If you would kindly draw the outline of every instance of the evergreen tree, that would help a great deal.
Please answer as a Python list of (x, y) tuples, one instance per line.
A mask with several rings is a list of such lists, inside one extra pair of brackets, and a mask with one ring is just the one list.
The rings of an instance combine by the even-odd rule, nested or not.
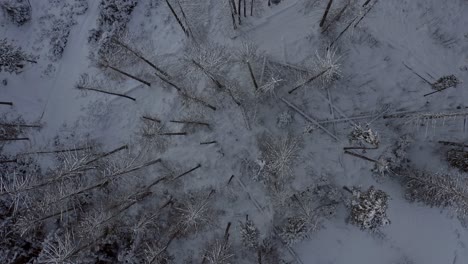
[(4, 40), (0, 40), (0, 72), (4, 71), (6, 72), (19, 74), (25, 66), (26, 62), (37, 63), (33, 58), (33, 56), (23, 52), (21, 47), (16, 47), (9, 43), (8, 43), (6, 39), (2, 39)]

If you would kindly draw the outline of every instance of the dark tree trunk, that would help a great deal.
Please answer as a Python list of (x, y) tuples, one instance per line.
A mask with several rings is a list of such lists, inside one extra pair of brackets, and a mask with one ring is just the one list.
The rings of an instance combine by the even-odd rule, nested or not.
[(127, 45), (119, 40), (115, 38), (111, 39), (118, 45), (122, 47), (133, 54), (134, 55), (145, 62), (146, 63), (151, 67), (166, 77), (169, 77), (168, 73), (166, 72), (144, 57), (139, 53), (131, 48)]
[(161, 123), (161, 120), (154, 118), (146, 116), (142, 116), (142, 119), (149, 120), (154, 122)]
[(321, 76), (327, 72), (330, 68), (328, 68), (324, 70), (318, 74), (314, 76), (302, 83), (295, 87), (289, 91), (287, 92), (290, 94), (292, 93), (299, 88), (313, 81)]
[(186, 35), (189, 36), (189, 34), (187, 30), (180, 19), (172, 6), (169, 2), (170, 1), (166, 0), (166, 2), (170, 9), (172, 13), (176, 19), (178, 23)]
[(179, 93), (181, 90), (181, 88), (177, 85), (163, 76), (162, 76), (157, 73), (156, 72), (156, 76), (161, 79), (161, 80), (177, 90)]
[(243, 3), (244, 7), (243, 5), (244, 13), (244, 17), (247, 17), (247, 9), (246, 0), (243, 0)]
[(207, 123), (198, 121), (193, 121), (177, 120), (170, 120), (170, 122), (175, 123), (190, 124), (201, 125), (209, 127), (211, 126)]
[(333, 1), (334, 0), (329, 0), (328, 4), (327, 5), (326, 9), (323, 15), (322, 19), (320, 23), (320, 27), (324, 27), (323, 26), (325, 22), (331, 6)]
[(194, 97), (193, 97), (189, 95), (184, 92), (180, 92), (180, 95), (185, 98), (189, 100), (191, 100), (202, 105), (211, 109), (214, 111), (215, 111), (218, 109), (214, 106), (213, 106), (206, 102), (201, 99)]
[(18, 127), (35, 128), (40, 128), (43, 126), (39, 125), (25, 124), (14, 124), (0, 123), (0, 126), (11, 127)]
[(168, 132), (166, 133), (160, 133), (157, 135), (166, 136), (176, 136), (181, 135), (186, 136), (187, 134), (187, 132)]
[(137, 81), (141, 83), (147, 85), (145, 86), (151, 87), (151, 84), (148, 82), (128, 73), (121, 70), (117, 68), (110, 65), (107, 65), (105, 66), (119, 73)]
[(236, 10), (235, 8), (235, 4), (233, 0), (228, 0), (229, 2), (229, 3), (231, 14), (233, 25), (233, 29), (236, 30), (237, 28), (235, 17)]
[(259, 87), (257, 82), (252, 68), (250, 62), (247, 61), (247, 63), (250, 75), (252, 79), (255, 89), (258, 90)]
[(205, 145), (214, 144), (218, 142), (216, 141), (210, 141), (208, 142), (201, 142), (200, 145)]
[(193, 37), (193, 33), (189, 24), (188, 25), (188, 20), (182, 7), (179, 1), (180, 0), (176, 0), (180, 9), (185, 22), (186, 26), (188, 30), (189, 35)]
[(12, 159), (14, 160), (0, 160), (0, 164), (12, 163), (16, 163), (17, 161), (17, 159)]
[(250, 15), (253, 16), (253, 12), (254, 0), (251, 0), (251, 6)]
[(26, 137), (24, 138), (0, 138), (0, 141), (26, 141), (30, 139)]
[(196, 164), (198, 165), (193, 168), (175, 177), (174, 178), (173, 180), (179, 179), (180, 178), (200, 168), (201, 168), (201, 164)]
[(136, 99), (132, 97), (122, 94), (110, 92), (98, 89), (92, 88), (79, 87), (78, 89), (83, 90), (95, 91), (98, 92), (106, 94), (113, 95), (129, 99), (135, 101), (136, 101)]
[(241, 24), (241, 15), (242, 17), (241, 12), (241, 1), (243, 0), (238, 0), (238, 21), (240, 26)]
[(228, 0), (232, 3), (232, 7), (234, 11), (234, 14), (237, 14), (237, 10), (235, 0)]

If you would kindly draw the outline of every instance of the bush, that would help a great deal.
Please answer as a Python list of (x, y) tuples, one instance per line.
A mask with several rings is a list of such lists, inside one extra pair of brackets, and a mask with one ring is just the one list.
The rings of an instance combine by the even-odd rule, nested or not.
[(27, 1), (25, 0), (5, 0), (1, 2), (0, 3), (0, 4), (2, 8), (10, 18), (12, 22), (20, 26), (24, 24), (30, 20), (31, 18), (31, 7)]

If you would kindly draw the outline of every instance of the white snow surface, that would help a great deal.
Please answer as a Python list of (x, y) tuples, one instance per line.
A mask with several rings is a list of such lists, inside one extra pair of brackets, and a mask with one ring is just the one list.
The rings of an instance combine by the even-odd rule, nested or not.
[[(50, 148), (56, 136), (62, 133), (73, 133), (78, 143), (89, 137), (109, 150), (127, 143), (138, 149), (147, 149), (147, 159), (158, 157), (178, 165), (180, 172), (201, 163), (202, 168), (184, 180), (180, 190), (185, 191), (213, 186), (224, 186), (231, 175), (235, 175), (235, 202), (224, 204), (225, 191), (216, 203), (224, 212), (213, 230), (173, 244), (170, 249), (176, 256), (176, 263), (184, 263), (182, 255), (190, 255), (217, 232), (222, 233), (227, 222), (232, 222), (234, 226), (248, 213), (263, 233), (271, 228), (274, 212), (271, 201), (262, 184), (241, 173), (241, 159), (255, 160), (261, 158), (257, 143), (259, 135), (266, 132), (276, 135), (292, 134), (303, 137), (302, 149), (294, 166), (292, 188), (302, 190), (320, 176), (327, 175), (338, 186), (359, 186), (366, 188), (373, 185), (390, 195), (388, 214), (391, 222), (377, 234), (362, 230), (346, 222), (347, 210), (341, 205), (336, 216), (324, 222), (324, 227), (293, 247), (296, 259), (285, 248), (281, 251), (286, 260), (315, 264), (359, 264), (363, 263), (398, 264), (468, 264), (468, 230), (461, 220), (445, 209), (431, 208), (421, 203), (411, 203), (405, 200), (403, 186), (391, 179), (376, 180), (372, 163), (343, 153), (343, 147), (350, 146), (347, 137), (353, 123), (345, 122), (323, 125), (340, 139), (335, 140), (318, 128), (309, 133), (302, 133), (308, 122), (279, 99), (283, 97), (317, 120), (344, 118), (381, 112), (388, 105), (388, 113), (403, 111), (439, 112), (460, 111), (468, 107), (468, 2), (464, 0), (426, 0), (378, 1), (356, 28), (352, 26), (334, 45), (341, 63), (341, 77), (331, 84), (316, 81), (290, 94), (286, 92), (294, 87), (294, 83), (282, 83), (273, 96), (263, 99), (257, 118), (247, 127), (243, 111), (225, 95), (205, 97), (219, 109), (213, 112), (183, 106), (177, 94), (157, 79), (150, 88), (125, 78), (112, 80), (110, 89), (136, 98), (136, 102), (117, 97), (76, 90), (74, 86), (80, 75), (85, 72), (109, 79), (92, 65), (89, 59), (88, 31), (95, 27), (99, 9), (99, 0), (89, 0), (89, 8), (85, 14), (77, 16), (62, 58), (54, 62), (47, 58), (48, 42), (40, 39), (40, 18), (47, 10), (49, 2), (45, 0), (31, 0), (33, 11), (31, 21), (20, 27), (14, 25), (1, 14), (0, 37), (12, 40), (26, 51), (39, 56), (38, 64), (28, 66), (20, 75), (0, 73), (0, 80), (7, 79), (9, 85), (0, 84), (0, 101), (13, 101), (14, 107), (0, 105), (0, 114), (10, 117), (22, 116), (26, 123), (42, 123), (43, 129), (29, 133), (30, 141), (9, 143), (5, 149), (12, 154)], [(205, 22), (204, 42), (226, 45), (228, 54), (243, 42), (254, 43), (268, 60), (312, 70), (311, 62), (317, 54), (323, 54), (327, 46), (344, 28), (353, 17), (345, 16), (336, 28), (331, 28), (333, 38), (322, 34), (318, 24), (328, 1), (320, 0), (307, 9), (303, 0), (283, 0), (278, 5), (264, 6), (260, 13), (244, 19), (244, 24), (236, 31), (232, 30), (230, 14), (219, 15), (227, 1), (213, 0), (197, 0), (209, 7), (208, 18), (200, 16)], [(434, 171), (456, 171), (446, 163), (438, 140), (467, 142), (466, 115), (449, 120), (416, 124), (404, 124), (404, 120), (376, 118), (371, 125), (381, 139), (380, 149), (367, 151), (364, 155), (377, 159), (386, 150), (390, 150), (400, 135), (409, 134), (414, 139), (407, 157), (420, 168)], [(128, 28), (132, 34), (152, 45), (148, 49), (155, 58), (181, 58), (186, 46), (191, 45), (162, 0), (155, 9), (147, 10), (149, 1), (141, 0), (132, 15)], [(169, 137), (166, 149), (159, 149), (154, 145), (137, 146), (142, 115), (151, 115), (161, 119), (170, 131), (183, 131), (186, 126), (167, 122), (173, 119), (196, 116), (211, 124), (210, 129), (191, 129), (187, 137)], [(432, 82), (445, 75), (454, 74), (463, 82), (459, 85), (429, 96), (422, 96), (433, 91), (430, 86), (406, 68), (404, 63)], [(241, 89), (253, 89), (247, 70), (240, 64), (229, 72), (237, 72)], [(277, 115), (288, 110), (294, 117), (286, 129), (276, 127)], [(256, 263), (256, 259), (239, 250), (232, 263)], [(191, 78), (184, 67), (174, 67), (174, 75)], [(202, 78), (195, 86), (206, 93), (209, 81)], [(202, 145), (198, 143), (215, 140), (218, 144)], [(345, 1), (334, 1), (334, 5), (341, 7)], [(331, 112), (327, 97), (336, 108)], [(256, 71), (261, 72), (262, 64), (255, 64)], [(354, 122), (369, 122), (371, 118)], [(187, 6), (196, 4), (182, 1)]]

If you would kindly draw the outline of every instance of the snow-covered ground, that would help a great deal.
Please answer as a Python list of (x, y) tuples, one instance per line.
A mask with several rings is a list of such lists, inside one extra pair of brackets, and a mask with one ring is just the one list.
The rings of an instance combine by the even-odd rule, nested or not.
[[(11, 157), (27, 152), (78, 147), (88, 142), (105, 152), (126, 144), (130, 147), (125, 162), (136, 156), (136, 165), (161, 157), (162, 165), (146, 167), (103, 187), (101, 192), (89, 192), (89, 197), (102, 200), (87, 202), (84, 211), (99, 208), (113, 212), (112, 201), (136, 191), (164, 175), (178, 175), (193, 168), (197, 168), (183, 177), (166, 181), (152, 189), (153, 195), (122, 211), (110, 225), (120, 231), (95, 238), (92, 246), (83, 238), (72, 239), (81, 250), (65, 261), (89, 263), (140, 263), (139, 253), (148, 242), (166, 244), (173, 263), (297, 263), (338, 264), (371, 263), (394, 264), (460, 264), (468, 262), (466, 217), (448, 207), (441, 208), (407, 200), (396, 169), (406, 166), (435, 173), (460, 173), (459, 184), (467, 187), (467, 175), (447, 163), (446, 152), (452, 147), (441, 145), (438, 140), (467, 144), (468, 78), (468, 2), (464, 0), (416, 0), (396, 1), (334, 0), (323, 28), (319, 25), (329, 0), (283, 0), (268, 7), (267, 0), (247, 1), (247, 15), (234, 30), (229, 0), (170, 1), (189, 33), (185, 35), (164, 0), (139, 0), (126, 26), (125, 43), (171, 75), (167, 79), (196, 97), (216, 107), (216, 111), (199, 103), (185, 100), (183, 94), (156, 75), (153, 68), (127, 52), (110, 54), (107, 63), (148, 82), (150, 86), (111, 70), (100, 68), (92, 57), (100, 46), (89, 42), (90, 30), (97, 27), (101, 0), (31, 0), (33, 18), (22, 26), (14, 25), (3, 11), (0, 16), (0, 36), (38, 57), (37, 64), (29, 64), (20, 74), (0, 73), (0, 100), (14, 105), (0, 105), (1, 123), (8, 123), (21, 115), (24, 123), (42, 125), (41, 129), (26, 129), (24, 133), (30, 140), (5, 142), (0, 154)], [(391, 223), (376, 230), (362, 230), (348, 221), (351, 195), (342, 186), (366, 189), (373, 186), (389, 195), (387, 215)], [(306, 205), (312, 209), (332, 201), (333, 216), (317, 215), (321, 223), (300, 242), (288, 245), (280, 233), (289, 217), (300, 214), (300, 194), (308, 188), (315, 189), (323, 179), (333, 189), (334, 197), (314, 195)], [(259, 230), (261, 239), (271, 237), (278, 254), (242, 246), (239, 221), (244, 221), (247, 214)], [(155, 228), (148, 232), (142, 242), (132, 238), (128, 230), (144, 216), (159, 209), (169, 195), (176, 201), (170, 212), (162, 211)], [(348, 155), (342, 148), (357, 145), (348, 138), (356, 124), (366, 125), (377, 133), (380, 142), (377, 149), (348, 150), (358, 155)], [(197, 232), (180, 232), (180, 215), (184, 204), (192, 202), (210, 210)], [(59, 59), (50, 56), (52, 34), (45, 33), (57, 18), (73, 21), (63, 53)], [(411, 139), (405, 157), (382, 175), (373, 170), (375, 161), (393, 155), (398, 142), (403, 135)], [(229, 240), (231, 257), (225, 262), (210, 260), (213, 239), (223, 237), (227, 223), (232, 223)], [(35, 234), (39, 251), (45, 248), (43, 241), (58, 226), (79, 234), (80, 212), (76, 218), (42, 225), (43, 234)], [(135, 99), (76, 89), (76, 83), (84, 73), (100, 81), (104, 90), (124, 94)], [(435, 93), (430, 84), (447, 75), (455, 75), (461, 84)], [(86, 186), (107, 176), (86, 171)], [(84, 12), (74, 12), (72, 6), (86, 1), (89, 8)], [(259, 93), (271, 80), (279, 81), (271, 92)], [(183, 135), (156, 135), (145, 137), (145, 131), (158, 134), (187, 132)], [(298, 87), (324, 69), (327, 74)], [(188, 120), (205, 124), (180, 124), (173, 120)], [(329, 65), (337, 68), (333, 77), (324, 78), (330, 71)], [(161, 122), (143, 120), (143, 116), (155, 118)], [(118, 245), (110, 249), (103, 246), (112, 242)], [(31, 211), (27, 205), (18, 215)], [(9, 181), (10, 171), (1, 174)], [(257, 251), (265, 256), (260, 262)], [(198, 61), (205, 69), (198, 67), (193, 61)], [(250, 17), (250, 3), (255, 6)], [(32, 197), (46, 198), (39, 193)]]

